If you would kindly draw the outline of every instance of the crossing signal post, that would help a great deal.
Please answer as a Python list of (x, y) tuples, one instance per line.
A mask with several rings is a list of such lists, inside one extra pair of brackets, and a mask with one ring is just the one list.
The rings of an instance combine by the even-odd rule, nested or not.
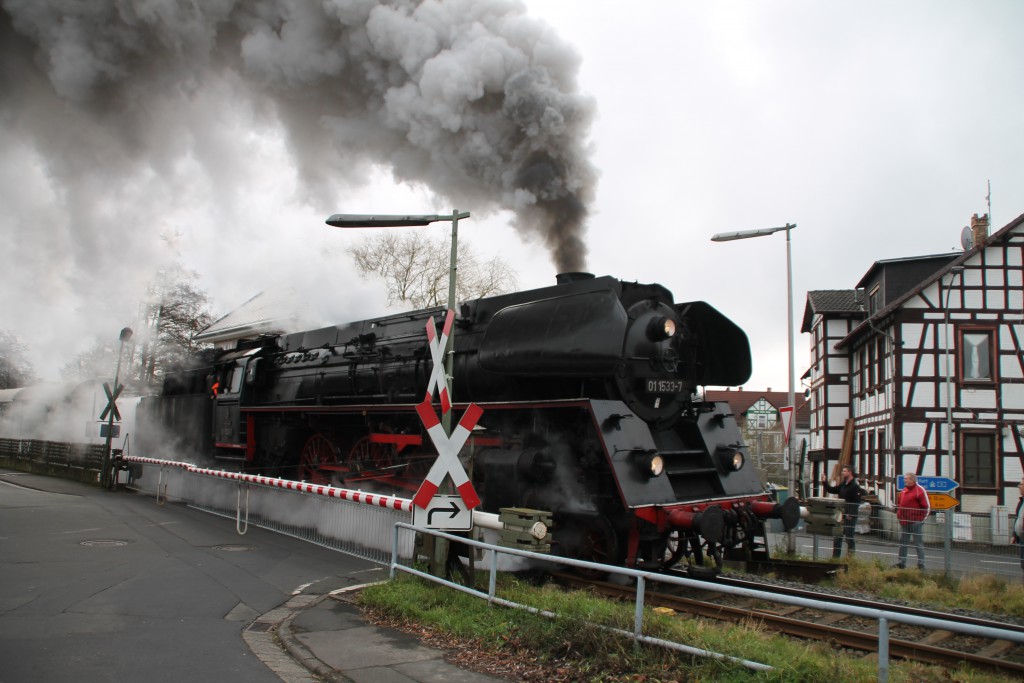
[[(448, 307), (449, 315), (454, 316), (456, 300), (458, 229), (459, 220), (470, 218), (470, 213), (453, 209), (451, 215), (369, 215), (335, 214), (327, 219), (326, 224), (340, 228), (402, 227), (418, 227), (441, 221), (451, 221), (451, 242), (449, 266)], [(433, 413), (432, 400), (433, 388), (438, 388), (442, 405), (442, 414), (439, 420), (446, 438), (452, 433), (451, 422), (451, 379), (453, 372), (454, 329), (448, 325), (447, 320), (442, 339), (436, 339), (436, 330), (427, 329), (435, 368), (431, 378), (430, 391), (425, 402)], [(446, 539), (436, 538), (432, 564), (432, 574), (443, 576), (449, 549)], [(470, 512), (478, 504), (461, 489), (457, 492)], [(432, 492), (431, 497), (436, 493), (448, 496), (451, 492), (445, 479), (438, 484), (444, 490)], [(443, 357), (445, 369), (439, 373), (438, 366)], [(428, 513), (428, 521), (434, 520)], [(422, 505), (417, 505), (422, 509), (427, 509)]]
[(120, 421), (120, 414), (116, 405), (116, 399), (124, 388), (119, 383), (119, 376), (124, 344), (133, 336), (133, 332), (130, 328), (126, 327), (121, 330), (119, 338), (120, 343), (113, 389), (105, 382), (103, 386), (108, 399), (107, 404), (100, 416), (100, 421), (107, 419), (105, 436), (106, 441), (101, 472), (100, 482), (102, 488), (111, 488), (113, 480), (111, 469), (112, 441), (115, 433), (114, 424), (115, 420)]
[[(438, 456), (414, 497), (414, 523), (429, 528), (470, 530), (472, 526), (472, 509), (479, 505), (480, 501), (468, 475), (457, 456), (471, 434), (483, 410), (473, 403), (468, 406), (455, 428), (451, 428), (450, 376), (446, 377), (441, 365), (443, 350), (452, 330), (455, 311), (448, 309), (441, 336), (437, 335), (433, 316), (426, 323), (427, 338), (434, 364), (424, 401), (417, 406), (419, 416), (438, 452)], [(450, 549), (444, 539), (435, 538), (431, 562), (431, 573), (437, 576), (444, 576), (447, 569)], [(441, 396), (442, 417), (437, 416), (433, 404), (435, 389)], [(449, 481), (454, 485), (458, 495), (448, 495)], [(435, 514), (440, 521), (435, 523)]]

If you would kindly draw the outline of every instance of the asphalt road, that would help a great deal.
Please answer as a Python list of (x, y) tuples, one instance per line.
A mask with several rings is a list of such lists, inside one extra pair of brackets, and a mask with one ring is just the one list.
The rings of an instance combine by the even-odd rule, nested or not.
[(380, 565), (252, 527), (241, 537), (232, 521), (175, 504), (157, 505), (152, 497), (124, 492), (105, 492), (91, 486), (0, 469), (0, 683), (71, 681), (218, 681), (275, 682), (281, 680), (253, 654), (242, 638), (242, 629), (255, 618), (283, 604), (298, 588), (314, 584), (326, 591), (386, 578)]

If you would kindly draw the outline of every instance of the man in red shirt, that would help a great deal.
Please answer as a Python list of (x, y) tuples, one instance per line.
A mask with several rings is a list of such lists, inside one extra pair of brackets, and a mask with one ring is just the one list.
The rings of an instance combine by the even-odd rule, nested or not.
[(897, 497), (897, 516), (901, 529), (897, 568), (905, 568), (909, 543), (913, 541), (916, 549), (919, 569), (923, 570), (925, 566), (925, 556), (923, 540), (923, 522), (927, 517), (930, 511), (930, 502), (926, 492), (921, 486), (917, 484), (916, 474), (907, 472), (904, 476), (905, 485)]
[(1024, 514), (1021, 513), (1024, 508), (1024, 480), (1018, 483), (1019, 498), (1014, 515), (1015, 519), (1013, 530), (1011, 536), (1011, 542), (1018, 545), (1019, 549), (1019, 553), (1022, 569), (1024, 569)]

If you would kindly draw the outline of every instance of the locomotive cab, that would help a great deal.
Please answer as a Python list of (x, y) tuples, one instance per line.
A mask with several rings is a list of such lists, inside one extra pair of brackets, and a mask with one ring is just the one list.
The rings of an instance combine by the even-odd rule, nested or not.
[(246, 390), (256, 381), (259, 348), (251, 348), (226, 354), (216, 365), (210, 379), (210, 387), (213, 416), (212, 422), (214, 447), (217, 451), (216, 457), (251, 461), (253, 455), (251, 430), (254, 423), (251, 417), (243, 414), (242, 407), (246, 400)]

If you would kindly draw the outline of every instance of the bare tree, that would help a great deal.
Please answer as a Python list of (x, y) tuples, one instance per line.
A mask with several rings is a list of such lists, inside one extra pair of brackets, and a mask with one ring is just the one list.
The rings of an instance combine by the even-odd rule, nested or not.
[[(78, 382), (99, 377), (113, 376), (119, 348), (117, 337), (107, 340), (95, 338), (91, 348), (78, 354), (64, 364), (60, 373), (63, 380), (67, 382)], [(127, 369), (128, 365), (122, 358), (122, 370)], [(122, 380), (130, 374), (122, 372)], [(131, 342), (126, 347), (126, 351), (131, 350)]]
[[(389, 306), (406, 304), (419, 308), (447, 304), (450, 261), (450, 243), (447, 239), (431, 238), (422, 231), (405, 232), (385, 231), (364, 239), (348, 249), (358, 271), (365, 278), (376, 276), (384, 280), (387, 290)], [(456, 300), (464, 300), (514, 291), (518, 287), (517, 274), (499, 255), (485, 262), (480, 261), (468, 242), (460, 241), (458, 246), (457, 265)]]
[[(208, 295), (194, 285), (197, 273), (176, 265), (159, 273), (147, 292), (147, 299), (140, 304), (138, 320), (131, 326), (136, 333), (124, 347), (121, 360), (122, 379), (133, 378), (143, 385), (158, 381), (166, 369), (201, 350), (201, 345), (196, 343), (195, 336), (212, 322), (213, 317), (208, 308)], [(61, 373), (66, 381), (80, 380), (113, 374), (120, 350), (119, 340), (112, 336), (109, 340), (97, 339), (91, 349), (79, 354), (63, 366)]]
[(198, 276), (195, 271), (186, 270), (179, 263), (166, 270), (160, 271), (148, 291), (148, 300), (143, 304), (140, 316), (142, 328), (139, 340), (139, 357), (136, 369), (138, 380), (149, 384), (159, 377), (168, 366), (178, 363), (201, 349), (194, 337), (212, 322), (213, 317), (208, 308), (209, 299), (206, 293), (196, 287), (194, 283)]
[(27, 357), (27, 348), (14, 334), (4, 330), (0, 330), (0, 389), (5, 389), (22, 387), (35, 381), (34, 367)]

